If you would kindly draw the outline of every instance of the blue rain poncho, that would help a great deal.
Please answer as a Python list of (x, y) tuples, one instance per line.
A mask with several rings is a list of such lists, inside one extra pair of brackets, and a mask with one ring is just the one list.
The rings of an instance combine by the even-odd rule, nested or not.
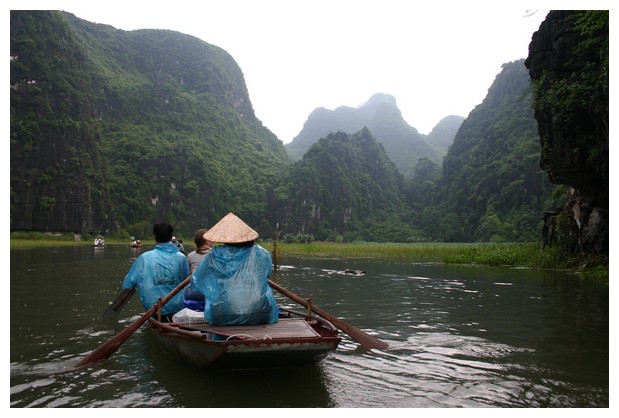
[[(156, 304), (159, 298), (164, 298), (189, 275), (189, 269), (186, 258), (173, 243), (158, 243), (153, 250), (144, 253), (133, 263), (122, 284), (123, 289), (137, 288), (143, 306), (148, 310)], [(163, 306), (161, 311), (163, 315), (171, 315), (183, 309), (183, 292), (179, 292), (176, 296)]]
[(206, 256), (198, 268), (193, 273), (191, 283), (192, 288), (204, 294), (205, 298), (204, 318), (215, 325), (248, 325), (277, 323), (278, 319), (278, 308), (272, 291), (268, 284), (268, 278), (272, 271), (272, 258), (270, 253), (259, 245), (224, 245), (213, 248)]

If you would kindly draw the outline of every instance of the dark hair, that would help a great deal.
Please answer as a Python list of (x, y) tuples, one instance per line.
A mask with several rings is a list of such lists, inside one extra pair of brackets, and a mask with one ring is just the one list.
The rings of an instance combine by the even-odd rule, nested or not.
[(205, 229), (200, 229), (195, 233), (194, 238), (194, 242), (198, 248), (202, 246), (206, 243), (206, 241), (203, 236), (208, 231)]
[(155, 239), (158, 243), (163, 243), (171, 241), (173, 234), (173, 228), (170, 224), (166, 223), (158, 223), (153, 226), (153, 232)]

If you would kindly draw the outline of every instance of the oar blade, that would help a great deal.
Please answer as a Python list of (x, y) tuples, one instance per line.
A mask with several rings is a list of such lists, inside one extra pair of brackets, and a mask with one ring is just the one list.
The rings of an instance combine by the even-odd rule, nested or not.
[(89, 366), (97, 362), (105, 359), (111, 356), (135, 331), (154, 314), (156, 310), (156, 305), (144, 314), (139, 319), (123, 330), (111, 339), (101, 345), (80, 361), (79, 361), (75, 367), (78, 368)]
[(318, 308), (312, 307), (312, 310), (339, 328), (364, 347), (368, 348), (385, 349), (389, 347), (387, 343), (355, 327), (337, 318)]
[[(368, 334), (336, 317), (312, 305), (311, 309), (316, 313), (350, 336), (352, 338), (363, 346), (369, 348), (385, 349), (390, 346), (388, 344), (369, 334)], [(268, 282), (271, 287), (286, 296), (307, 308), (308, 304), (305, 300), (270, 280)]]
[(188, 285), (191, 279), (191, 273), (187, 278), (172, 290), (167, 296), (160, 300), (160, 305), (156, 304), (147, 311), (141, 317), (111, 339), (97, 348), (83, 359), (77, 363), (76, 368), (79, 368), (91, 365), (112, 355), (134, 332), (152, 316), (156, 313), (158, 306), (162, 306), (166, 304), (170, 300), (184, 288)]

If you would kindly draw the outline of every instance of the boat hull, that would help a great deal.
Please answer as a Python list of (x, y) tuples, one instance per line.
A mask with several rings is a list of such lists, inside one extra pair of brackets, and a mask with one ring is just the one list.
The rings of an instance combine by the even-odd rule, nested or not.
[[(239, 339), (233, 338), (226, 341), (224, 336), (215, 336), (206, 332), (179, 330), (175, 332), (174, 327), (151, 320), (151, 327), (158, 343), (167, 354), (196, 367), (208, 369), (219, 369), (262, 368), (296, 366), (318, 363), (337, 348), (341, 339), (337, 335), (337, 331), (322, 328), (318, 329), (315, 336), (301, 336), (287, 335), (277, 336), (273, 330), (277, 325), (271, 326), (262, 336), (254, 334), (255, 339)], [(242, 335), (247, 336), (244, 329)]]

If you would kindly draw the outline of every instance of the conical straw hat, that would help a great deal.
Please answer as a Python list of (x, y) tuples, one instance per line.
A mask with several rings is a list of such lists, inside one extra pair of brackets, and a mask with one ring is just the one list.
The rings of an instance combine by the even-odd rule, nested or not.
[(256, 240), (260, 235), (239, 218), (231, 212), (224, 217), (207, 232), (203, 235), (204, 239), (214, 242), (221, 243), (242, 243)]

